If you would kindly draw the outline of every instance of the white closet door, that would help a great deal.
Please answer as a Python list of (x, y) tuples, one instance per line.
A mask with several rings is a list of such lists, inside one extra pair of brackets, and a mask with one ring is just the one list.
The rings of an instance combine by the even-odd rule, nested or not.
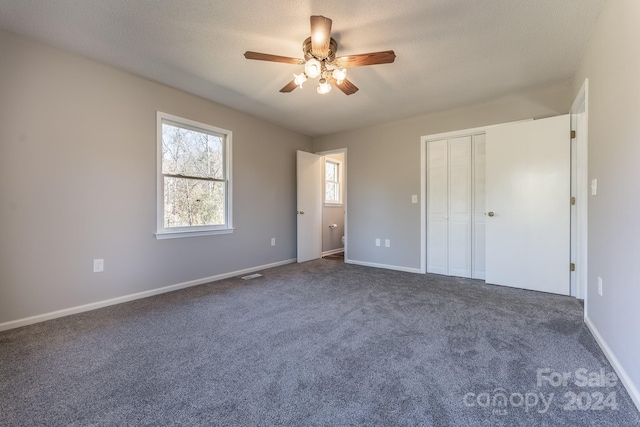
[(427, 183), (427, 273), (448, 274), (448, 246), (447, 242), (448, 236), (447, 227), (448, 205), (448, 143), (446, 139), (435, 141), (428, 141), (427, 146), (428, 175)]
[(472, 278), (481, 279), (485, 279), (486, 215), (486, 138), (485, 134), (473, 135), (473, 160), (474, 164), (473, 171), (473, 192), (474, 196), (473, 207), (473, 226), (472, 249), (473, 253), (472, 258)]
[(462, 277), (472, 277), (472, 215), (473, 211), (472, 176), (472, 136), (463, 136), (454, 138), (430, 141), (427, 144), (427, 253), (427, 272)]
[(487, 130), (487, 208), (490, 215), (487, 219), (487, 238), (486, 279), (487, 283), (568, 295), (570, 290), (570, 165), (569, 114), (545, 119), (499, 126)]
[(471, 135), (449, 139), (449, 200), (448, 247), (449, 275), (464, 277), (471, 277), (471, 214), (472, 210), (471, 177)]

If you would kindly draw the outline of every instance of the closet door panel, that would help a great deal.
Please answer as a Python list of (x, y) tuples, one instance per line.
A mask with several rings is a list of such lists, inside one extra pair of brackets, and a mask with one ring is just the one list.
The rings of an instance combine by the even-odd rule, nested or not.
[(464, 277), (471, 277), (471, 216), (472, 208), (471, 185), (471, 136), (449, 139), (449, 245), (448, 249), (449, 275)]
[(448, 248), (448, 233), (447, 229), (448, 205), (448, 148), (447, 140), (430, 141), (427, 145), (428, 172), (427, 185), (427, 273), (447, 274), (448, 268), (447, 258)]
[(473, 171), (473, 232), (472, 240), (473, 244), (472, 252), (473, 250), (472, 258), (473, 262), (472, 269), (472, 278), (485, 279), (485, 257), (486, 235), (486, 186), (485, 182), (486, 170), (486, 138), (485, 134), (473, 135), (473, 160), (474, 164)]

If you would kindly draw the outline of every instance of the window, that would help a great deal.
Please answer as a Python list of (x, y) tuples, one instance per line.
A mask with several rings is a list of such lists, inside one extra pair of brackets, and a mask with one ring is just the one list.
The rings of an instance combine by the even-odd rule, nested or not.
[(163, 113), (158, 111), (157, 116), (158, 171), (157, 196), (157, 238), (167, 238), (226, 233), (232, 232), (231, 205), (231, 132), (200, 123)]
[(325, 204), (342, 204), (341, 183), (341, 162), (333, 159), (325, 159), (325, 196), (324, 198)]

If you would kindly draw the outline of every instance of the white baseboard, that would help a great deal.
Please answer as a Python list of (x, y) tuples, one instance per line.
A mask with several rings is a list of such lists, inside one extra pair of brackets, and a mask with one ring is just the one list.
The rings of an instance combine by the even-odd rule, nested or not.
[(595, 326), (588, 317), (585, 317), (585, 322), (590, 330), (596, 341), (611, 364), (619, 378), (629, 394), (639, 411), (640, 411), (640, 392), (628, 375), (626, 371), (622, 366), (613, 352), (601, 335)]
[(221, 280), (250, 273), (296, 262), (296, 258), (282, 261), (217, 275), (150, 290), (83, 305), (64, 309), (16, 320), (0, 323), (0, 331), (8, 330), (78, 313), (89, 311), (117, 304), (148, 297), (190, 287)]
[(345, 259), (345, 263), (350, 264), (379, 268), (391, 270), (422, 274), (422, 273), (420, 268), (413, 268), (400, 266), (381, 264), (368, 262), (360, 261), (349, 259)]
[(322, 257), (335, 254), (344, 252), (344, 248), (340, 248), (336, 249), (327, 251), (323, 251), (321, 254)]

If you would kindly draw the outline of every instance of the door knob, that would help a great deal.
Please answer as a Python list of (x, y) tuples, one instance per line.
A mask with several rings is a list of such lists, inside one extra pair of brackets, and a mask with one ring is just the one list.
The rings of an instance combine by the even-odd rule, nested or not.
[(306, 213), (302, 210), (297, 211), (298, 214), (302, 214)]
[(494, 212), (492, 211), (491, 211), (486, 214), (490, 217), (493, 217), (494, 216)]

